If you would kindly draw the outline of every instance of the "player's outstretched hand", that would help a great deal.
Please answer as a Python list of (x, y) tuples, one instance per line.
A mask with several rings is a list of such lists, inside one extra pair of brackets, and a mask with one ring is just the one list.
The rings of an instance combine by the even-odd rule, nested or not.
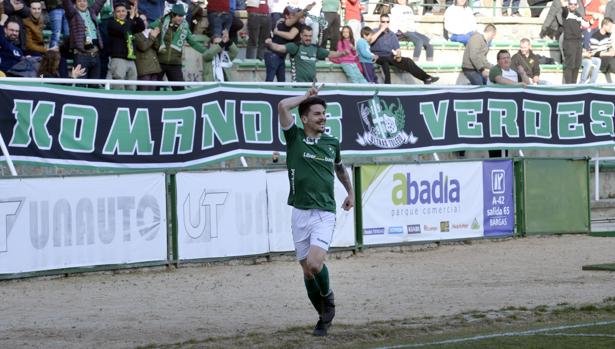
[(342, 205), (342, 207), (345, 211), (349, 211), (350, 209), (354, 207), (354, 197), (353, 197), (349, 195), (349, 196), (346, 197)]

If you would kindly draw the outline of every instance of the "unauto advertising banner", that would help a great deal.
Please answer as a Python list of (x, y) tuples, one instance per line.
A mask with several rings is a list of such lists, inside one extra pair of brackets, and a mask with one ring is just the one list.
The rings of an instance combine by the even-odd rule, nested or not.
[(146, 174), (52, 178), (12, 179), (0, 179), (0, 274), (10, 274), (36, 271), (90, 266), (158, 261), (167, 261), (167, 249), (165, 174)]
[[(285, 142), (278, 124), (277, 105), (282, 98), (305, 93), (305, 88), (285, 88), (249, 85), (220, 85), (183, 92), (137, 93), (91, 91), (20, 84), (0, 83), (0, 131), (14, 160), (101, 167), (160, 168), (196, 166), (224, 158), (241, 155), (267, 156), (274, 150), (283, 151)], [(544, 88), (531, 89), (487, 87), (471, 89), (415, 89), (378, 86), (368, 86), (360, 88), (325, 87), (321, 94), (327, 103), (327, 132), (340, 140), (344, 155), (384, 155), (468, 149), (518, 148), (533, 147), (559, 148), (604, 145), (613, 146), (614, 93), (609, 89), (587, 88), (564, 90)]]
[(361, 167), (362, 204), (363, 220), (363, 241), (366, 245), (395, 243), (414, 241), (432, 241), (510, 235), (513, 231), (513, 184), (512, 161), (505, 160), (450, 163), (399, 165), (367, 165)]

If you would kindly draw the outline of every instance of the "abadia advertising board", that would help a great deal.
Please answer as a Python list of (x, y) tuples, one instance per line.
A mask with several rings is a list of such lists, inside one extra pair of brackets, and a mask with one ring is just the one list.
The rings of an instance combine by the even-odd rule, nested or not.
[(396, 243), (408, 241), (431, 241), (509, 235), (513, 232), (514, 212), (512, 190), (512, 162), (507, 160), (495, 161), (409, 165), (369, 165), (361, 167), (362, 185), (363, 225), (363, 241), (365, 245)]

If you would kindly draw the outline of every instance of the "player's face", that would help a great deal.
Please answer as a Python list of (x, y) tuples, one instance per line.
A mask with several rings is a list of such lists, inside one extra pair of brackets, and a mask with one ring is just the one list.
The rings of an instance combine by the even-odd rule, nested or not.
[(302, 120), (304, 127), (308, 134), (321, 134), (325, 132), (326, 118), (325, 109), (322, 105), (318, 104), (313, 104), (310, 108), (306, 116), (302, 116)]

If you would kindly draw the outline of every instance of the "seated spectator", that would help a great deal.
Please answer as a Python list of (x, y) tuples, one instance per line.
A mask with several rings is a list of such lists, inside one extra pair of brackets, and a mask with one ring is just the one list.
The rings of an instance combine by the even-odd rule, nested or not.
[(249, 2), (247, 7), (248, 17), (247, 21), (248, 31), (248, 43), (246, 51), (246, 59), (252, 59), (257, 58), (261, 60), (264, 60), (265, 41), (269, 36), (271, 31), (270, 24), (269, 9), (266, 0), (258, 0), (258, 6), (252, 7)]
[(87, 73), (83, 76), (88, 79), (98, 79), (100, 76), (100, 61), (99, 52), (102, 48), (102, 41), (99, 36), (99, 29), (96, 19), (105, 4), (106, 0), (95, 0), (91, 7), (88, 7), (88, 0), (75, 0), (74, 4), (71, 0), (62, 0), (66, 15), (69, 23), (70, 31), (70, 48), (74, 54), (74, 64), (85, 68)]
[(407, 5), (407, 0), (397, 0), (397, 5), (392, 7), (390, 15), (390, 30), (396, 34), (404, 37), (414, 44), (413, 60), (418, 61), (420, 57), (423, 46), (426, 51), (426, 57), (428, 61), (433, 61), (434, 50), (428, 37), (418, 32), (416, 26), (414, 19), (414, 14), (410, 6)]
[[(4, 3), (4, 11), (7, 16), (18, 23), (20, 28), (24, 28), (23, 19), (30, 17), (30, 9), (27, 4), (26, 0), (5, 0)], [(21, 30), (19, 35), (18, 44), (20, 48), (24, 51), (26, 50), (26, 34), (24, 30)]]
[(444, 27), (450, 41), (463, 43), (465, 46), (470, 38), (477, 29), (477, 23), (472, 10), (468, 7), (467, 0), (455, 0), (455, 4), (452, 6), (446, 9), (444, 16)]
[[(182, 69), (182, 63), (183, 47), (186, 42), (194, 49), (201, 53), (205, 52), (206, 48), (194, 39), (187, 23), (184, 19), (185, 13), (184, 7), (180, 4), (175, 4), (169, 13), (150, 25), (151, 28), (159, 28), (160, 32), (157, 43), (158, 51), (158, 59), (162, 71), (161, 76), (166, 75), (168, 81), (184, 81)], [(173, 86), (172, 90), (183, 90), (183, 86)]]
[(511, 7), (511, 16), (517, 17), (521, 17), (521, 15), (519, 11), (520, 0), (503, 0), (502, 4), (502, 8), (501, 10), (502, 16), (508, 16), (508, 9), (510, 5)]
[[(160, 28), (148, 28), (146, 16), (142, 14), (140, 17), (143, 22), (146, 29), (134, 35), (134, 40), (136, 48), (135, 54), (136, 58), (135, 60), (137, 71), (137, 76), (138, 80), (149, 81), (160, 81), (161, 68), (158, 59), (156, 50), (154, 49), (154, 45), (160, 33)], [(139, 85), (138, 90), (152, 91), (157, 90), (157, 86), (149, 86)]]
[(229, 31), (233, 20), (230, 7), (230, 0), (209, 0), (207, 5), (209, 26), (210, 30), (209, 32), (212, 37), (221, 37), (223, 29)]
[[(38, 76), (42, 78), (61, 78), (59, 70), (61, 60), (61, 56), (58, 47), (53, 47), (48, 50), (43, 54), (38, 71)], [(84, 75), (86, 70), (79, 65), (73, 67), (71, 73), (70, 78), (76, 79)]]
[(42, 15), (42, 5), (40, 0), (34, 0), (30, 2), (30, 16), (24, 19), (23, 21), (26, 34), (25, 54), (39, 56), (46, 52), (43, 35), (43, 31), (45, 24)]
[(430, 84), (436, 82), (440, 78), (431, 76), (421, 69), (412, 59), (401, 56), (401, 51), (397, 37), (389, 28), (390, 19), (388, 15), (380, 15), (380, 26), (377, 32), (371, 38), (371, 51), (378, 56), (376, 63), (380, 64), (385, 76), (385, 84), (391, 84), (390, 69), (390, 64), (404, 71), (409, 73), (426, 84)]
[(540, 80), (540, 76), (541, 72), (540, 68), (539, 59), (537, 55), (532, 52), (531, 48), (531, 44), (530, 39), (524, 38), (520, 40), (520, 50), (512, 56), (511, 65), (512, 67), (516, 67), (517, 70), (523, 70), (530, 79), (532, 84), (547, 84), (547, 82), (543, 80)]
[[(300, 16), (301, 10), (289, 6), (284, 9), (284, 20), (278, 22), (273, 32), (273, 36), (271, 40), (274, 44), (284, 45), (288, 43), (298, 41), (299, 33), (299, 25), (298, 21)], [(285, 59), (286, 53), (279, 53), (268, 49), (265, 53), (266, 77), (266, 81), (270, 82), (277, 78), (277, 82), (285, 82)]]
[[(140, 17), (137, 16), (137, 6), (131, 6), (129, 16), (126, 3), (117, 1), (114, 5), (114, 18), (108, 24), (108, 46), (107, 50), (109, 54), (110, 60), (107, 79), (120, 80), (137, 80), (137, 68), (135, 62), (136, 57), (135, 53), (134, 34), (143, 31), (144, 24)], [(112, 88), (119, 89), (136, 90), (136, 85), (112, 85)]]
[(350, 54), (337, 58), (330, 59), (331, 61), (340, 64), (350, 82), (362, 84), (367, 83), (367, 81), (362, 74), (359, 68), (359, 61), (355, 47), (355, 43), (351, 28), (345, 25), (340, 33), (340, 37), (338, 41), (337, 52), (347, 52)]
[(586, 72), (586, 65), (593, 65), (593, 72), (590, 83), (595, 83), (598, 75), (598, 71), (605, 73), (615, 73), (615, 51), (612, 46), (611, 33), (612, 35), (613, 21), (609, 18), (604, 18), (600, 29), (593, 34), (590, 40), (590, 49), (587, 55), (583, 60), (583, 68), (581, 76), (581, 83), (585, 83), (590, 72)]
[(500, 50), (497, 55), (497, 64), (490, 69), (489, 76), (489, 81), (494, 84), (511, 85), (520, 85), (524, 86), (530, 84), (529, 78), (523, 69), (518, 71), (511, 67), (511, 58), (510, 53), (506, 50)]
[(361, 29), (361, 38), (357, 42), (357, 50), (362, 70), (363, 75), (369, 83), (378, 83), (377, 76), (375, 72), (374, 65), (373, 63), (378, 59), (378, 56), (373, 54), (370, 49), (369, 41), (370, 41), (373, 34), (372, 28), (366, 26)]
[(219, 37), (214, 37), (210, 43), (207, 51), (203, 55), (203, 81), (216, 81), (218, 82), (231, 81), (231, 72), (232, 62), (238, 54), (239, 50), (235, 44), (230, 40), (228, 31), (224, 30), (221, 38)]
[(592, 84), (596, 82), (599, 74), (601, 63), (601, 58), (596, 56), (590, 51), (583, 48), (583, 54), (581, 64), (581, 76), (578, 84), (584, 84), (588, 83)]
[(51, 48), (60, 46), (61, 41), (60, 34), (66, 39), (69, 35), (69, 27), (67, 19), (65, 16), (65, 12), (62, 4), (62, 0), (45, 0), (45, 6), (49, 23), (49, 28), (51, 31), (51, 36), (49, 40), (48, 47)]
[(485, 28), (483, 34), (476, 32), (472, 35), (465, 48), (462, 61), (462, 71), (464, 75), (469, 81), (471, 85), (485, 85), (486, 81), (489, 76), (489, 71), (492, 66), (488, 61), (487, 58), (490, 43), (496, 35), (496, 27), (489, 23)]
[(8, 20), (8, 16), (4, 13), (2, 5), (3, 0), (0, 0), (0, 70), (7, 74), (9, 76), (11, 76), (10, 72), (11, 68), (21, 61), (24, 56), (22, 49), (18, 46), (20, 29), (19, 23), (14, 20)]
[(292, 82), (316, 82), (316, 64), (317, 60), (322, 60), (326, 58), (335, 58), (347, 55), (348, 51), (330, 51), (322, 48), (312, 43), (312, 28), (308, 26), (303, 26), (300, 33), (300, 41), (298, 44), (293, 42), (282, 45), (273, 43), (271, 39), (267, 39), (266, 43), (270, 49), (276, 52), (289, 54), (291, 61)]

